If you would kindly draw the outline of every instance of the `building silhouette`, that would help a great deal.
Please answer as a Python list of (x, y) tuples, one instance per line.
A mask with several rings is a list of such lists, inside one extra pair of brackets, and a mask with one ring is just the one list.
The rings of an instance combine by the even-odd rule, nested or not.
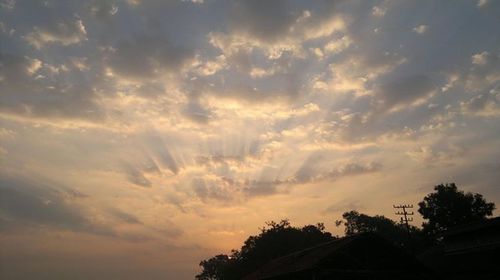
[(337, 279), (341, 280), (352, 279), (431, 279), (432, 271), (428, 269), (409, 253), (395, 246), (387, 240), (374, 233), (362, 233), (325, 243), (278, 258), (271, 261), (253, 273), (243, 278), (245, 280), (256, 280), (271, 279), (275, 280), (288, 279), (312, 279), (316, 280), (327, 279)]

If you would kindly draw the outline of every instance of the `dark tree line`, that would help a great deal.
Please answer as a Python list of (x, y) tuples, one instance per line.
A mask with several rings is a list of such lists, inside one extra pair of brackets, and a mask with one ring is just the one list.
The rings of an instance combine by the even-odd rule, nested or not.
[(330, 233), (325, 231), (325, 226), (321, 223), (314, 225), (307, 225), (301, 228), (291, 226), (288, 220), (283, 220), (278, 223), (274, 222), (268, 222), (258, 235), (249, 237), (244, 243), (240, 250), (233, 250), (230, 255), (218, 255), (203, 261), (200, 264), (204, 270), (195, 278), (204, 280), (227, 279), (239, 279), (255, 270), (267, 262), (273, 259), (286, 254), (332, 240), (334, 238)]
[[(421, 228), (410, 226), (411, 240), (405, 226), (381, 215), (371, 216), (354, 211), (345, 212), (342, 216), (343, 220), (336, 221), (337, 226), (344, 225), (346, 236), (366, 232), (375, 232), (389, 240), (399, 247), (406, 249), (417, 248), (417, 253), (422, 251), (439, 242), (439, 234), (453, 227), (484, 220), (491, 216), (495, 207), (494, 203), (487, 202), (481, 194), (468, 193), (458, 190), (455, 184), (450, 184), (441, 184), (434, 187), (434, 191), (423, 198), (419, 205), (418, 211), (423, 217), (425, 221)], [(233, 250), (230, 255), (217, 255), (209, 259), (201, 261), (202, 272), (195, 277), (200, 280), (226, 280), (239, 279), (257, 269), (272, 259), (337, 238), (326, 232), (323, 224), (308, 225), (301, 228), (291, 226), (287, 219), (280, 222), (268, 222), (258, 235), (249, 237), (244, 243), (240, 250)]]
[(409, 225), (410, 235), (409, 237), (406, 225), (399, 223), (380, 215), (371, 216), (354, 211), (345, 212), (342, 216), (343, 220), (336, 221), (337, 226), (343, 225), (345, 228), (344, 234), (348, 236), (355, 234), (367, 232), (374, 232), (391, 241), (397, 246), (406, 249), (411, 252), (418, 252), (432, 244), (432, 240), (423, 234), (422, 230), (417, 227)]

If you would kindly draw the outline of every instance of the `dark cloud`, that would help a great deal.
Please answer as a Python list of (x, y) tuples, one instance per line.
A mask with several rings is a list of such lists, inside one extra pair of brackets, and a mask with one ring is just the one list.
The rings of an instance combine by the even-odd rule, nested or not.
[(236, 188), (236, 183), (233, 179), (223, 177), (219, 180), (213, 181), (207, 181), (201, 178), (196, 178), (192, 180), (191, 184), (192, 188), (198, 198), (205, 202), (212, 201), (228, 202), (233, 201), (236, 199), (235, 193), (236, 194), (240, 191)]
[(267, 173), (265, 168), (262, 169), (260, 178), (256, 179), (247, 179), (243, 180), (214, 174), (208, 179), (196, 178), (191, 181), (191, 186), (196, 195), (204, 202), (215, 201), (230, 203), (236, 202), (242, 199), (250, 199), (256, 197), (267, 196), (286, 193), (295, 185), (326, 181), (334, 181), (346, 177), (381, 172), (383, 165), (377, 162), (371, 162), (366, 164), (356, 163), (349, 163), (340, 165), (336, 168), (329, 171), (325, 171), (321, 170), (320, 165), (324, 164), (324, 158), (321, 154), (317, 153), (308, 157), (294, 175), (288, 178), (281, 179), (276, 175), (277, 170), (269, 169)]
[(193, 100), (188, 103), (185, 107), (183, 111), (183, 114), (189, 119), (193, 121), (201, 124), (205, 124), (211, 120), (212, 116), (212, 112), (208, 109), (204, 107), (197, 101)]
[(173, 174), (177, 174), (181, 168), (177, 160), (173, 157), (171, 152), (168, 146), (169, 143), (164, 140), (158, 133), (154, 131), (149, 131), (145, 137), (144, 141), (146, 145), (146, 151), (159, 162), (159, 164), (162, 168), (166, 168), (172, 172)]
[(365, 165), (360, 164), (356, 163), (349, 163), (342, 166), (334, 170), (333, 170), (322, 176), (324, 178), (333, 179), (337, 179), (342, 177), (362, 175), (363, 174), (378, 172), (382, 170), (382, 164), (376, 162), (372, 162)]
[(150, 79), (166, 72), (179, 72), (188, 59), (193, 58), (193, 51), (188, 48), (176, 44), (174, 40), (168, 40), (164, 34), (159, 33), (151, 36), (145, 35), (134, 36), (130, 39), (122, 41), (115, 45), (108, 58), (109, 64), (116, 74), (132, 79)]
[(341, 165), (336, 168), (326, 172), (319, 170), (314, 165), (319, 165), (321, 158), (319, 157), (313, 157), (313, 163), (309, 160), (298, 170), (295, 176), (292, 180), (288, 180), (287, 182), (293, 184), (313, 182), (322, 181), (333, 181), (345, 177), (355, 176), (372, 173), (378, 172), (382, 170), (382, 164), (377, 162), (371, 162), (367, 164), (353, 163), (348, 163)]
[(272, 1), (259, 0), (255, 1), (247, 0), (233, 2), (233, 7), (234, 6), (231, 17), (231, 21), (232, 25), (237, 31), (249, 34), (264, 41), (273, 42), (287, 35), (290, 26), (294, 21), (297, 16), (292, 14), (292, 12), (289, 1), (284, 0)]
[(109, 208), (109, 213), (116, 218), (126, 223), (131, 224), (142, 224), (142, 222), (135, 216), (129, 213), (123, 211), (116, 208), (111, 208), (110, 210)]
[(496, 96), (499, 94), (491, 93), (479, 94), (466, 101), (461, 102), (461, 106), (463, 110), (467, 113), (479, 113), (479, 114), (483, 113), (487, 115), (490, 114), (500, 114), (500, 99)]
[(91, 3), (87, 3), (87, 9), (91, 16), (93, 16), (98, 19), (103, 20), (108, 20), (113, 16), (117, 14), (119, 10), (118, 4), (113, 0), (95, 0), (89, 2)]
[(277, 179), (267, 181), (259, 180), (249, 180), (245, 182), (243, 189), (244, 194), (251, 198), (254, 197), (274, 195), (280, 193), (286, 192), (289, 185), (294, 184), (291, 182), (284, 181)]
[(103, 235), (114, 235), (112, 230), (103, 226), (93, 224), (90, 219), (80, 207), (64, 199), (60, 192), (56, 191), (49, 186), (26, 179), (15, 178), (8, 176), (3, 176), (0, 180), (0, 217), (4, 230), (11, 230), (22, 229), (26, 227), (39, 227), (46, 226), (75, 231)]
[(163, 95), (165, 95), (166, 91), (165, 85), (160, 82), (145, 82), (140, 85), (135, 91), (136, 94), (143, 97), (150, 98), (157, 98)]
[(204, 179), (196, 178), (192, 180), (191, 186), (197, 197), (203, 202), (208, 203), (215, 201), (227, 204), (236, 203), (246, 199), (250, 199), (256, 197), (268, 196), (286, 192), (289, 186), (295, 184), (291, 181), (285, 181), (277, 179), (271, 180), (238, 180), (223, 176), (212, 179)]
[(305, 183), (310, 181), (314, 179), (314, 177), (318, 175), (317, 165), (320, 164), (324, 157), (321, 153), (317, 152), (319, 153), (314, 153), (309, 156), (302, 164), (295, 174), (293, 181), (299, 183)]
[(139, 186), (146, 187), (151, 187), (152, 185), (151, 181), (147, 179), (144, 175), (142, 170), (130, 164), (126, 163), (123, 164), (124, 168), (124, 171), (128, 180), (132, 183)]
[(404, 78), (400, 78), (392, 82), (387, 83), (381, 86), (377, 91), (376, 97), (378, 101), (380, 101), (383, 108), (390, 109), (398, 105), (409, 105), (419, 99), (428, 97), (436, 88), (431, 79), (423, 75), (412, 76)]
[(29, 117), (56, 118), (75, 118), (91, 120), (101, 119), (104, 117), (100, 107), (95, 103), (97, 96), (95, 91), (83, 76), (77, 76), (74, 80), (62, 78), (53, 78), (40, 76), (41, 67), (43, 66), (43, 62), (37, 59), (24, 56), (0, 53), (0, 74), (3, 78), (0, 82), (0, 90), (2, 94), (0, 97), (0, 107), (3, 111)]

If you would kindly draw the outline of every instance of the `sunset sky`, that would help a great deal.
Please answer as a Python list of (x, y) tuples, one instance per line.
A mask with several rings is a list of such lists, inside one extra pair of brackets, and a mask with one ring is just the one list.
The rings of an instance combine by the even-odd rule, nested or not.
[(334, 227), (343, 212), (355, 209), (368, 214), (381, 214), (394, 219), (392, 205), (399, 203), (416, 204), (439, 183), (455, 182), (460, 189), (483, 194), (487, 200), (500, 205), (500, 1), (217, 1), (213, 0), (45, 1), (0, 0), (0, 279), (194, 279), (200, 260), (238, 248), (267, 221), (288, 218), (294, 226), (324, 222), (329, 232), (341, 235), (344, 229)]

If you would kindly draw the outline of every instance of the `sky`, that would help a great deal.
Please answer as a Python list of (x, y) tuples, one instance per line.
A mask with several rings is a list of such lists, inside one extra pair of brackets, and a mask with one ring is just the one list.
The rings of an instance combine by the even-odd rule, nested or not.
[[(455, 182), (460, 189), (483, 194), (487, 200), (500, 205), (500, 1), (389, 1), (224, 1), (206, 0), (178, 1), (140, 0), (116, 1), (30, 1), (0, 0), (0, 277), (10, 279), (194, 279), (200, 260), (238, 248), (249, 235), (257, 234), (266, 221), (288, 219), (296, 226), (324, 222), (328, 231), (341, 235), (344, 229), (335, 227), (343, 212), (353, 210), (395, 218), (392, 204), (416, 204), (439, 183)], [(423, 220), (416, 216), (414, 224), (418, 226)]]

